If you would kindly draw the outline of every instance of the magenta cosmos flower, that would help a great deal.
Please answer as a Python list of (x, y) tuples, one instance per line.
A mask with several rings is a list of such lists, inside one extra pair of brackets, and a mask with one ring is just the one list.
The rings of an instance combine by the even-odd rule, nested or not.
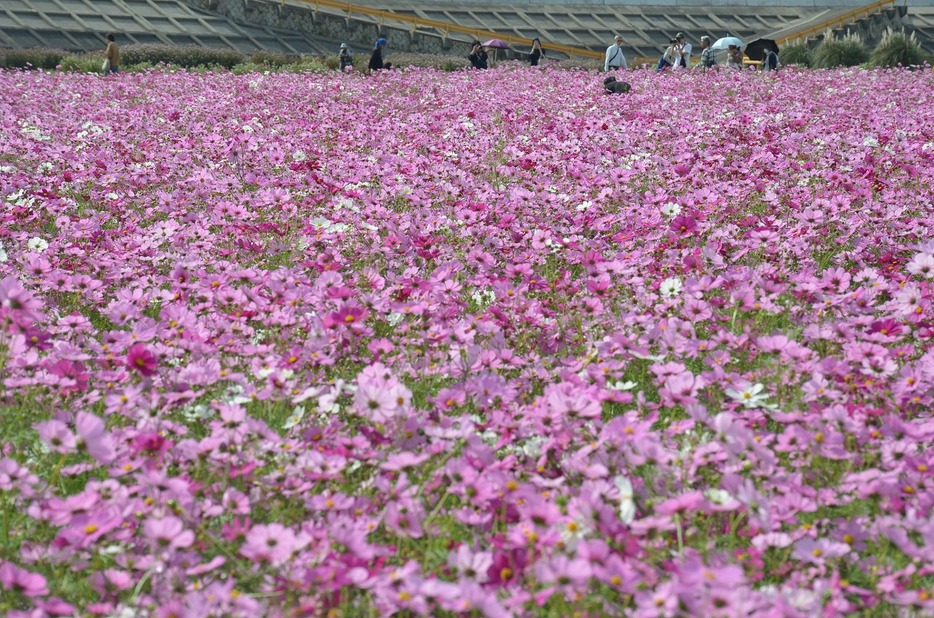
[(138, 343), (130, 347), (127, 353), (127, 365), (130, 369), (134, 370), (147, 377), (154, 375), (158, 366), (158, 359), (144, 344)]

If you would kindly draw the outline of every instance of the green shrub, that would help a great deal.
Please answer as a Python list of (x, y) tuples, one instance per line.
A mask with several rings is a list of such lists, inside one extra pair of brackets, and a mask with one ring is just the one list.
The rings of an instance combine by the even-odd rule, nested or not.
[(807, 67), (812, 66), (812, 52), (807, 44), (793, 44), (782, 47), (780, 53), (780, 62), (784, 65), (797, 65)]
[(244, 61), (243, 55), (235, 50), (221, 49), (194, 46), (144, 45), (128, 45), (121, 48), (121, 63), (126, 66), (147, 63), (154, 65), (161, 63), (173, 65), (184, 68), (205, 67), (221, 67), (229, 69)]
[(832, 33), (828, 31), (820, 45), (814, 51), (812, 63), (813, 68), (827, 68), (856, 66), (865, 63), (869, 58), (869, 53), (857, 34), (848, 34), (838, 40)]
[(59, 70), (72, 72), (91, 73), (100, 73), (103, 60), (102, 53), (85, 53), (83, 54), (71, 54), (64, 56), (58, 66)]
[(285, 67), (285, 70), (297, 72), (324, 72), (339, 69), (339, 60), (335, 57), (304, 56), (299, 63)]
[(282, 67), (288, 65), (297, 64), (302, 61), (301, 55), (287, 54), (265, 51), (259, 51), (252, 54), (249, 58), (249, 63), (271, 67)]
[(66, 51), (51, 49), (24, 49), (20, 50), (8, 50), (0, 51), (0, 67), (7, 68), (32, 69), (43, 69), (50, 70), (55, 69), (66, 55)]
[(925, 58), (924, 53), (913, 31), (909, 37), (902, 31), (897, 33), (889, 27), (883, 35), (882, 39), (872, 52), (869, 59), (869, 64), (873, 66), (887, 67), (904, 66), (914, 66), (923, 65)]
[(242, 75), (252, 73), (261, 73), (268, 71), (268, 67), (264, 67), (250, 62), (245, 62), (234, 66), (229, 70), (236, 75)]

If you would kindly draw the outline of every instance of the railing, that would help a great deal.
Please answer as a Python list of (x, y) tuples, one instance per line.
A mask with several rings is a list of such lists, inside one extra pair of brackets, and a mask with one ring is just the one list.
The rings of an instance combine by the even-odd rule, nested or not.
[[(469, 35), (476, 39), (498, 38), (511, 44), (518, 44), (531, 46), (532, 39), (508, 34), (502, 34), (491, 31), (467, 27), (436, 20), (424, 19), (416, 16), (402, 15), (389, 11), (371, 8), (333, 0), (288, 0), (303, 5), (313, 6), (317, 11), (321, 6), (346, 12), (346, 16), (350, 18), (355, 14), (364, 15), (379, 19), (379, 25), (383, 26), (386, 20), (404, 23), (413, 27), (413, 32), (416, 27), (439, 29), (445, 37), (450, 32)], [(604, 53), (582, 48), (553, 43), (542, 43), (543, 49), (564, 53), (571, 57), (577, 56), (590, 58), (603, 59)], [(281, 0), (281, 5), (287, 5), (287, 0)]]
[(806, 39), (816, 35), (823, 34), (826, 30), (854, 22), (864, 17), (880, 12), (885, 9), (897, 5), (898, 0), (880, 0), (871, 4), (835, 17), (822, 23), (782, 38), (776, 41), (779, 47), (801, 39)]

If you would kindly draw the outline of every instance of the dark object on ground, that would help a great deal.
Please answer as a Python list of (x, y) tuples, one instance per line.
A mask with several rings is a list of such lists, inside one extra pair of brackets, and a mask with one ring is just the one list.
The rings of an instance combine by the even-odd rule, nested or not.
[(608, 76), (603, 82), (605, 90), (608, 94), (619, 94), (628, 93), (631, 89), (630, 84), (622, 81), (618, 81), (615, 76)]
[(745, 49), (745, 53), (750, 59), (758, 61), (764, 60), (765, 53), (772, 51), (778, 54), (779, 52), (779, 48), (776, 42), (770, 39), (759, 39), (747, 45)]

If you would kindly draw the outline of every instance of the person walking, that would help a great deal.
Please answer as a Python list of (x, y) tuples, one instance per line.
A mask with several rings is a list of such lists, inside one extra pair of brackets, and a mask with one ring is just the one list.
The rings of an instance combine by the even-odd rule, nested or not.
[(342, 43), (340, 46), (339, 56), (340, 66), (340, 71), (345, 71), (348, 67), (352, 67), (353, 61), (352, 56), (346, 43)]
[(623, 40), (622, 36), (617, 34), (614, 39), (614, 43), (607, 48), (604, 67), (604, 72), (614, 71), (620, 68), (624, 69), (628, 69), (627, 61), (621, 46)]
[(540, 39), (536, 37), (532, 41), (532, 47), (528, 58), (530, 65), (534, 67), (539, 65), (540, 58), (543, 58), (545, 54), (542, 48)]
[(119, 47), (115, 42), (115, 34), (107, 34), (106, 39), (108, 42), (105, 51), (105, 58), (102, 67), (104, 74), (113, 74), (119, 72), (120, 60), (120, 52)]
[(383, 69), (387, 67), (383, 60), (382, 51), (387, 44), (386, 38), (379, 38), (376, 42), (373, 52), (371, 54), (368, 66), (368, 71), (371, 72)]

